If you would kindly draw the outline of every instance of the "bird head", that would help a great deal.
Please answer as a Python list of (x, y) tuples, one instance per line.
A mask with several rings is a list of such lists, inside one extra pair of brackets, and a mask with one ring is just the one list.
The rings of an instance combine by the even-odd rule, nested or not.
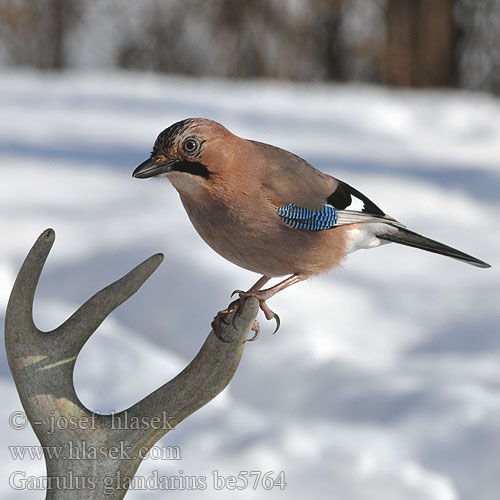
[(215, 121), (199, 118), (192, 118), (177, 122), (161, 132), (156, 140), (150, 157), (136, 168), (132, 175), (136, 178), (167, 177), (179, 192), (192, 192), (207, 184), (213, 176), (219, 174), (224, 164), (224, 155), (231, 137), (236, 137), (224, 127)]

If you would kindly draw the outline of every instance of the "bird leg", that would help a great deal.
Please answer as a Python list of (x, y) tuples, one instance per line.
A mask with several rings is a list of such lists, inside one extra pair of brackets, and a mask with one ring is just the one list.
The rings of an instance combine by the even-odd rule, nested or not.
[(247, 291), (250, 292), (255, 292), (262, 289), (261, 288), (272, 278), (264, 275)]
[[(228, 314), (238, 309), (239, 306), (242, 305), (242, 299), (238, 298), (230, 303), (226, 309), (218, 312), (211, 325), (215, 335), (221, 340), (226, 341), (218, 336), (217, 332), (221, 321), (227, 325), (229, 324), (225, 319)], [(248, 291), (248, 293), (252, 293), (261, 289), (271, 278), (266, 276), (262, 276)], [(253, 336), (246, 340), (253, 341), (257, 339), (260, 333), (260, 325), (256, 319), (251, 330), (255, 332)], [(232, 293), (231, 296), (240, 292), (239, 290)], [(234, 325), (234, 316), (233, 318), (233, 327)], [(267, 319), (271, 319), (273, 315)]]
[[(264, 275), (247, 291), (235, 290), (231, 295), (239, 294), (239, 298), (230, 303), (228, 307), (224, 310), (219, 312), (212, 322), (212, 327), (216, 336), (220, 338), (217, 334), (218, 327), (221, 321), (226, 324), (230, 324), (226, 320), (226, 316), (236, 310), (237, 315), (244, 300), (249, 297), (254, 297), (259, 300), (260, 308), (263, 312), (267, 320), (275, 319), (276, 323), (276, 327), (273, 334), (277, 332), (280, 326), (280, 317), (267, 306), (266, 301), (280, 291), (303, 280), (298, 274), (294, 274), (281, 282), (267, 289), (260, 289), (272, 278)], [(257, 321), (255, 321), (252, 330), (256, 333), (246, 341), (253, 341), (258, 338), (260, 331), (260, 327)], [(233, 317), (233, 325), (234, 323), (234, 315)]]
[[(229, 308), (238, 306), (241, 301), (249, 297), (256, 297), (259, 301), (261, 310), (263, 311), (267, 320), (275, 319), (276, 323), (276, 328), (273, 334), (277, 332), (280, 326), (280, 317), (267, 306), (266, 301), (280, 291), (294, 284), (299, 282), (303, 279), (296, 274), (294, 274), (281, 282), (267, 289), (261, 290), (262, 285), (263, 286), (269, 281), (270, 277), (264, 276), (252, 287), (247, 291), (235, 290), (232, 295), (237, 294), (239, 295), (239, 299), (230, 304)], [(255, 336), (248, 340), (255, 340), (258, 336), (258, 330)]]

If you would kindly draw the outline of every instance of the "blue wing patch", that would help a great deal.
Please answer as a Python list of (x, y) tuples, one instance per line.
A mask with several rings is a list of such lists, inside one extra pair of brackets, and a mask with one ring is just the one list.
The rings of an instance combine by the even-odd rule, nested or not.
[(337, 221), (337, 214), (335, 208), (329, 205), (325, 205), (320, 211), (316, 211), (305, 208), (295, 206), (292, 202), (291, 204), (277, 208), (278, 214), (283, 222), (295, 229), (314, 231), (326, 230), (334, 227)]

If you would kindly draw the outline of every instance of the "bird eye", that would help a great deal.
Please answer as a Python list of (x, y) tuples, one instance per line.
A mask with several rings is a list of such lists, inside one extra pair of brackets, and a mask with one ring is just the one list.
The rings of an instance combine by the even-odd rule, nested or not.
[(198, 141), (196, 139), (190, 138), (191, 139), (187, 139), (183, 144), (183, 147), (184, 151), (188, 154), (192, 154), (198, 149), (199, 145)]

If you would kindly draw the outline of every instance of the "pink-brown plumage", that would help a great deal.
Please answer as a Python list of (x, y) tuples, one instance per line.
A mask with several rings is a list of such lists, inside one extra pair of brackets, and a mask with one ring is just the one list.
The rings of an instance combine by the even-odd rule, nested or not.
[[(166, 176), (178, 191), (184, 207), (193, 225), (204, 241), (223, 257), (241, 267), (264, 276), (249, 292), (241, 292), (240, 297), (257, 296), (268, 319), (274, 316), (264, 301), (290, 284), (338, 267), (348, 253), (359, 248), (368, 248), (391, 241), (450, 256), (480, 267), (490, 267), (486, 263), (457, 250), (407, 230), (405, 226), (386, 214), (368, 198), (347, 184), (319, 171), (300, 157), (274, 146), (240, 138), (218, 123), (210, 120), (198, 118), (179, 121), (163, 131), (157, 138), (151, 157), (137, 168), (133, 175), (140, 178), (159, 176)], [(302, 219), (290, 221), (280, 215), (280, 207), (290, 206), (301, 217), (309, 217), (304, 224)], [(294, 277), (266, 290), (259, 290), (268, 278), (287, 275)], [(335, 213), (335, 224), (326, 225), (315, 220), (324, 216)], [(363, 204), (362, 210), (350, 210), (353, 198)]]

